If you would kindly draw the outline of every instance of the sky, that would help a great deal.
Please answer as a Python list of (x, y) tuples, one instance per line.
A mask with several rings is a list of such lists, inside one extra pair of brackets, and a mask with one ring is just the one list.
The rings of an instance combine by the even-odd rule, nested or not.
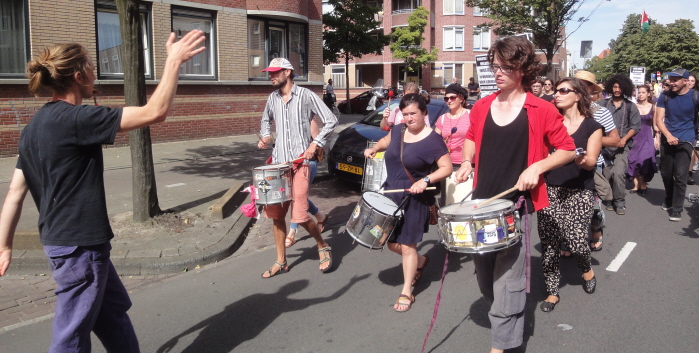
[[(629, 14), (641, 14), (644, 9), (651, 19), (665, 25), (681, 18), (694, 20), (695, 31), (699, 32), (699, 4), (695, 4), (696, 0), (587, 0), (567, 25), (566, 32), (569, 36), (567, 40), (568, 51), (575, 51), (575, 63), (581, 68), (585, 60), (580, 57), (580, 49), (581, 41), (588, 40), (593, 40), (592, 56), (598, 55), (603, 50), (608, 48), (608, 43), (619, 35), (624, 22)], [(582, 17), (587, 17), (599, 5), (600, 5), (592, 14), (589, 20), (581, 25), (578, 30), (570, 34), (579, 24), (576, 19)]]

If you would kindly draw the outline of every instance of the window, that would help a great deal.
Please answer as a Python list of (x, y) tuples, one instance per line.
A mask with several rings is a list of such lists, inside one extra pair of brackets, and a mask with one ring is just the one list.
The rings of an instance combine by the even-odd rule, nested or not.
[(486, 9), (481, 9), (481, 8), (477, 6), (472, 8), (474, 12), (473, 11), (474, 16), (487, 16), (489, 13), (490, 12)]
[(463, 64), (443, 64), (443, 80), (442, 85), (446, 86), (452, 83), (453, 78), (456, 77), (458, 82), (461, 86), (463, 83)]
[(3, 0), (0, 4), (0, 45), (0, 77), (11, 77), (24, 76), (25, 70), (25, 66), (28, 60), (27, 53), (27, 40), (26, 5), (24, 0)]
[[(123, 68), (121, 64), (122, 52), (121, 54), (122, 42), (119, 20), (115, 4), (113, 0), (97, 0), (96, 5), (97, 33), (98, 61), (102, 63), (99, 67), (99, 77), (123, 77)], [(144, 72), (146, 77), (151, 77), (151, 50), (149, 17), (149, 8), (144, 3), (140, 7), (140, 25), (142, 33), (142, 39), (144, 54)]]
[(207, 48), (204, 51), (196, 55), (189, 61), (183, 64), (180, 68), (180, 76), (186, 78), (215, 78), (215, 49), (214, 26), (215, 24), (214, 13), (210, 12), (173, 7), (172, 10), (172, 26), (173, 30), (176, 34), (178, 40), (192, 30), (198, 29), (204, 31), (205, 40), (202, 45)]
[(331, 66), (331, 78), (333, 81), (333, 88), (337, 89), (338, 88), (344, 88), (346, 87), (346, 83), (345, 66), (343, 65), (341, 66)]
[(464, 27), (443, 27), (443, 47), (445, 51), (464, 51)]
[(248, 52), (249, 60), (248, 77), (253, 80), (260, 79), (268, 80), (268, 74), (262, 71), (273, 58), (282, 57), (288, 59), (294, 68), (295, 80), (307, 80), (308, 76), (307, 44), (308, 40), (308, 29), (305, 24), (267, 20), (263, 19), (248, 18)]
[(392, 3), (392, 13), (395, 14), (408, 13), (412, 13), (415, 9), (421, 5), (421, 0), (393, 0)]
[(473, 27), (473, 50), (488, 50), (490, 47), (490, 43), (491, 37), (489, 28), (483, 28)]
[(464, 0), (444, 0), (444, 15), (464, 14)]

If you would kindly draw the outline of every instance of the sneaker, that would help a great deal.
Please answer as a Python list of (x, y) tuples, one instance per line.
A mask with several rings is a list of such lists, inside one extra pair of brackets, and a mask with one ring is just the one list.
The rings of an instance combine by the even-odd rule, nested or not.
[(695, 185), (696, 183), (693, 177), (689, 177), (687, 183), (689, 185)]
[(605, 201), (604, 206), (605, 204), (606, 210), (611, 211), (615, 210), (614, 209), (614, 207), (610, 201)]
[(670, 211), (669, 216), (669, 220), (677, 222), (681, 220), (681, 213), (678, 211)]
[(661, 207), (662, 207), (663, 210), (666, 211), (670, 210), (672, 208), (668, 206), (667, 203), (664, 202)]
[[(692, 168), (692, 171), (699, 171), (699, 161), (695, 162)], [(697, 143), (699, 144), (699, 140)], [(699, 147), (698, 145), (697, 147)]]
[(625, 210), (626, 210), (625, 206), (620, 206), (615, 208), (615, 212), (619, 215), (623, 215), (625, 214)]

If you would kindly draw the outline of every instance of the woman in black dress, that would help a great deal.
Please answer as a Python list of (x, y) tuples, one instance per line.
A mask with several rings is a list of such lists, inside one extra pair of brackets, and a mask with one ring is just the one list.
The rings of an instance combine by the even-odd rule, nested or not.
[[(389, 241), (388, 248), (392, 251), (402, 255), (403, 261), (404, 284), (400, 295), (394, 306), (395, 310), (401, 312), (409, 310), (415, 299), (412, 293), (412, 286), (420, 279), (422, 271), (429, 261), (428, 257), (417, 254), (416, 246), (429, 227), (429, 207), (435, 203), (434, 192), (424, 190), (431, 184), (435, 184), (449, 176), (453, 170), (447, 147), (441, 137), (425, 124), (424, 118), (427, 114), (426, 102), (417, 94), (408, 94), (403, 97), (399, 106), (404, 118), (404, 123), (393, 126), (389, 134), (378, 142), (375, 146), (365, 150), (364, 154), (366, 158), (373, 158), (377, 152), (385, 151), (387, 175), (385, 189), (408, 189), (409, 192), (385, 194), (398, 205), (407, 194), (408, 198), (403, 207), (404, 213), (403, 221), (394, 231), (395, 237)], [(432, 167), (436, 163), (438, 168), (432, 173)], [(403, 145), (402, 162), (401, 161), (401, 144)], [(412, 175), (407, 175), (405, 169)]]

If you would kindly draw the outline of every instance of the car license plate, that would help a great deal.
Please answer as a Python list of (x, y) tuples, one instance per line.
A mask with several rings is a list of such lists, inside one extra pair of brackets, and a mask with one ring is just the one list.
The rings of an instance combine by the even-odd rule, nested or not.
[(355, 174), (362, 175), (363, 173), (363, 168), (350, 165), (342, 163), (337, 163), (337, 168), (338, 170), (347, 172)]

